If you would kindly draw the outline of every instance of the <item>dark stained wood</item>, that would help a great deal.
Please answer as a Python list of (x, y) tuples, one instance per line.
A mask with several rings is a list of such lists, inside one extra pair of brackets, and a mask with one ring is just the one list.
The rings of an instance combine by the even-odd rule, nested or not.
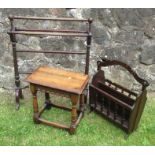
[(139, 104), (141, 99), (140, 96), (138, 96), (135, 102), (135, 105), (133, 110), (131, 114), (130, 112), (130, 117), (128, 121), (129, 122), (128, 133), (129, 133), (133, 132), (135, 128), (135, 124), (136, 116), (138, 112), (138, 104)]
[(129, 93), (129, 94), (135, 96), (136, 98), (138, 94), (136, 94), (136, 93), (131, 91), (124, 87), (111, 81), (107, 79), (105, 79), (105, 84), (106, 82), (109, 83), (109, 86), (113, 85), (113, 87), (114, 85), (116, 89), (119, 88), (123, 91)]
[(138, 112), (137, 113), (135, 123), (134, 121), (135, 125), (134, 123), (135, 129), (137, 129), (138, 125), (139, 122), (143, 112), (147, 98), (147, 90), (144, 90), (140, 95), (140, 101), (138, 103)]
[(121, 118), (119, 115), (116, 120), (115, 118), (115, 121), (112, 120), (114, 120), (113, 117), (113, 113), (111, 113), (108, 115), (107, 116), (107, 112), (103, 110), (101, 113), (100, 109), (100, 105), (98, 103), (95, 109), (94, 105), (90, 106), (93, 108), (93, 112), (94, 111), (98, 114), (102, 116), (106, 119), (113, 123), (119, 127), (120, 127), (126, 131), (127, 131), (128, 127), (128, 123), (126, 122), (124, 122), (123, 126), (121, 123)]
[(39, 36), (46, 36), (44, 35), (49, 36), (65, 36), (80, 37), (86, 37), (90, 35), (91, 34), (77, 33), (67, 33), (63, 32), (65, 33), (61, 33), (55, 32), (56, 33), (52, 32), (39, 32), (25, 31), (9, 31), (8, 34), (12, 34), (15, 35), (13, 34), (24, 35)]
[(13, 16), (11, 15), (7, 18), (12, 19), (18, 19), (33, 20), (44, 20), (59, 21), (71, 21), (80, 22), (78, 21), (83, 22), (90, 22), (88, 21), (92, 22), (92, 19), (82, 19), (68, 18), (58, 18), (44, 17), (40, 17), (28, 16), (30, 17), (22, 16)]
[(19, 89), (17, 89), (15, 90), (15, 94), (16, 106), (17, 111), (18, 110), (20, 105), (19, 104), (19, 99), (20, 99), (19, 95), (20, 97), (19, 93)]
[[(18, 63), (17, 59), (18, 55), (17, 53), (22, 52), (24, 52), (28, 54), (33, 52), (34, 53), (40, 53), (65, 54), (69, 55), (72, 54), (85, 55), (85, 66), (84, 73), (87, 74), (89, 73), (89, 64), (90, 48), (92, 36), (91, 31), (91, 25), (93, 20), (91, 18), (87, 19), (64, 18), (60, 18), (40, 17), (34, 17), (28, 16), (30, 17), (20, 16), (9, 16), (10, 23), (11, 27), (10, 31), (7, 33), (9, 34), (12, 45), (13, 54), (14, 66), (15, 77), (16, 93), (16, 106), (18, 110), (20, 104), (19, 104), (22, 94), (22, 89), (24, 89), (20, 87), (20, 74), (31, 74), (31, 72), (28, 72), (18, 71)], [(16, 43), (17, 45), (19, 39), (18, 39), (17, 35), (19, 35), (26, 36), (24, 35), (40, 37), (45, 36), (54, 36), (71, 37), (69, 38), (76, 37), (85, 37), (87, 41), (86, 44), (86, 52), (80, 51), (74, 51), (69, 50), (63, 51), (56, 51), (40, 50), (20, 49), (16, 49)], [(47, 21), (58, 22), (56, 21), (63, 22), (73, 22), (81, 24), (82, 23), (82, 21), (86, 28), (82, 27), (81, 26), (82, 29), (77, 30), (76, 28), (74, 29), (56, 29), (58, 30), (52, 29), (36, 29), (32, 27), (31, 29), (27, 28), (17, 28), (17, 23), (15, 23), (19, 20), (32, 20), (32, 22), (35, 22), (35, 20)], [(68, 95), (67, 93), (72, 92), (73, 89), (67, 90), (59, 90), (62, 89), (60, 88), (57, 83), (58, 88), (54, 88), (57, 90), (52, 89), (52, 91), (62, 94), (61, 92), (64, 91)], [(49, 90), (48, 86), (42, 86), (42, 89), (45, 89), (49, 91)], [(75, 95), (77, 92), (77, 88), (75, 88)], [(81, 91), (79, 88), (78, 94), (82, 93), (79, 91)], [(50, 109), (49, 105), (45, 108)], [(85, 96), (85, 101), (86, 99), (86, 94)]]
[(114, 94), (112, 95), (117, 98), (117, 97), (122, 101), (130, 105), (134, 105), (132, 104), (136, 101), (134, 99), (130, 98), (124, 94), (120, 92), (113, 88), (106, 85), (100, 81), (98, 83), (100, 89), (104, 90), (105, 91), (110, 94)]
[(48, 54), (46, 53), (52, 54), (50, 53), (57, 54), (67, 54), (72, 55), (73, 54), (86, 55), (86, 52), (80, 51), (54, 51), (40, 50), (22, 50), (24, 49), (21, 50), (19, 49), (15, 51), (18, 53), (44, 53)]
[(72, 30), (67, 30), (57, 29), (59, 30), (55, 29), (27, 29), (17, 28), (16, 26), (15, 30), (18, 31), (25, 31), (38, 32), (54, 32), (63, 33), (67, 32), (68, 34), (68, 32), (73, 33), (89, 33), (86, 31)]
[(97, 62), (99, 63), (98, 68), (99, 69), (101, 69), (101, 67), (111, 66), (115, 65), (119, 65), (126, 69), (128, 71), (129, 71), (130, 74), (133, 75), (133, 76), (135, 79), (136, 80), (142, 85), (142, 90), (144, 90), (148, 85), (149, 87), (149, 83), (145, 80), (138, 76), (136, 72), (132, 70), (132, 68), (128, 65), (120, 61), (114, 60), (110, 60), (103, 58), (102, 57), (102, 62), (100, 61), (101, 62)]
[(133, 106), (131, 106), (124, 102), (118, 98), (117, 98), (110, 94), (105, 91), (93, 86), (93, 85), (90, 84), (89, 86), (94, 89), (94, 90), (102, 95), (106, 96), (106, 97), (111, 99), (112, 101), (117, 102), (118, 105), (121, 105), (129, 110), (132, 110), (133, 108)]
[[(93, 110), (102, 115), (109, 120), (115, 124), (116, 124), (126, 131), (128, 133), (130, 133), (134, 131), (138, 126), (146, 101), (147, 92), (146, 87), (149, 85), (147, 81), (138, 76), (128, 65), (121, 62), (120, 61), (103, 59), (102, 61), (98, 61), (97, 63), (98, 67), (98, 71), (95, 74), (92, 79), (92, 83), (89, 85), (89, 89), (90, 99), (89, 101), (90, 109)], [(113, 65), (120, 65), (129, 71), (137, 81), (138, 82), (142, 85), (142, 90), (140, 94), (138, 94), (116, 83), (114, 83), (107, 79), (105, 79), (104, 72), (101, 67), (109, 66)]]

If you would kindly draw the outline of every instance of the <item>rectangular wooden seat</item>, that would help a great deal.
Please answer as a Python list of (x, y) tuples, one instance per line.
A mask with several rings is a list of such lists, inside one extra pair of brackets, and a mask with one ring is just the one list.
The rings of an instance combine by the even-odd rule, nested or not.
[(54, 89), (65, 91), (70, 93), (81, 94), (83, 90), (86, 86), (88, 82), (88, 75), (87, 75), (80, 73), (76, 72), (68, 71), (61, 69), (50, 67), (44, 66), (46, 67), (41, 67), (39, 68), (30, 75), (27, 77), (26, 81), (35, 84), (40, 85)]

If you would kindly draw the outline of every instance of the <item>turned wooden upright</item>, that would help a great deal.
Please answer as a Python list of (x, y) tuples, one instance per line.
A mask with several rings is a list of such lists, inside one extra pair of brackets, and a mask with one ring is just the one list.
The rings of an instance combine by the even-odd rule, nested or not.
[[(75, 130), (81, 119), (84, 113), (84, 105), (85, 107), (84, 98), (84, 89), (86, 88), (89, 79), (87, 75), (80, 73), (68, 71), (61, 69), (50, 67), (40, 67), (30, 75), (27, 77), (26, 81), (30, 83), (30, 88), (33, 95), (33, 102), (34, 114), (33, 119), (34, 117), (34, 122), (39, 123), (41, 123), (60, 128), (65, 129), (67, 129), (71, 134), (75, 132)], [(62, 108), (62, 109), (71, 111), (71, 122), (70, 126), (63, 125), (55, 122), (51, 122), (43, 119), (42, 120), (41, 115), (45, 109), (49, 109), (53, 106), (58, 108)], [(64, 95), (70, 98), (72, 103), (72, 108), (70, 108), (63, 106), (57, 105), (51, 102), (49, 96), (49, 92), (55, 93), (60, 95)], [(44, 107), (39, 111), (38, 107), (37, 94), (37, 90), (42, 90), (46, 92), (46, 99)], [(79, 108), (77, 108), (78, 102), (79, 104)]]

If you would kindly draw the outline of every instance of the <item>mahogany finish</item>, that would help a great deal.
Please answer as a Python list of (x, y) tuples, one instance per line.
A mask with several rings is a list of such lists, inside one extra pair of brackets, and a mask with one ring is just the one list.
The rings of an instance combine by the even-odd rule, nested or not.
[(8, 18), (11, 20), (17, 19), (28, 20), (42, 20), (57, 21), (65, 21), (69, 22), (67, 21), (78, 22), (92, 22), (92, 19), (82, 19), (68, 18), (58, 18), (44, 17), (36, 17), (32, 16), (34, 17), (30, 16), (29, 17), (23, 16), (14, 16), (10, 15)]
[[(141, 78), (126, 64), (122, 62), (114, 60), (102, 59), (102, 61), (98, 61), (97, 64), (98, 69), (97, 73), (93, 76), (92, 82), (89, 86), (89, 95), (90, 97), (89, 102), (90, 108), (103, 116), (107, 119), (119, 126), (123, 129), (128, 133), (130, 133), (137, 129), (146, 101), (147, 97), (147, 92), (146, 88), (149, 84), (147, 81)], [(105, 79), (104, 70), (103, 72), (102, 67), (108, 66), (112, 66), (110, 65), (119, 65), (123, 67), (127, 70), (128, 70), (130, 74), (132, 74), (135, 79), (142, 85), (142, 89), (140, 93), (138, 94), (129, 90), (118, 84), (114, 83), (107, 79)]]
[[(23, 52), (28, 54), (31, 53), (37, 53), (65, 54), (70, 55), (74, 54), (81, 55), (85, 55), (85, 74), (88, 74), (89, 70), (89, 62), (90, 48), (92, 35), (91, 33), (91, 29), (92, 19), (85, 19), (65, 18), (60, 18), (40, 17), (36, 17), (14, 16), (9, 16), (8, 19), (9, 17), (11, 27), (10, 31), (7, 33), (9, 34), (12, 45), (13, 57), (14, 67), (15, 79), (15, 83), (16, 89), (15, 87), (16, 101), (16, 109), (19, 109), (20, 103), (20, 99), (24, 98), (23, 97), (22, 89), (26, 88), (21, 86), (20, 74), (31, 74), (31, 72), (24, 72), (20, 71), (19, 73), (18, 60), (17, 62), (18, 57), (18, 53)], [(56, 36), (71, 37), (69, 38), (76, 37), (85, 37), (86, 39), (86, 49), (83, 49), (86, 51), (74, 51), (74, 48), (73, 51), (68, 50), (64, 51), (56, 51), (38, 50), (22, 49), (18, 49), (16, 46), (18, 42), (17, 35), (38, 36), (36, 37), (45, 36)], [(40, 21), (44, 21), (57, 22), (57, 21), (62, 22), (67, 22), (84, 23), (86, 28), (84, 29), (86, 30), (66, 29), (56, 29), (58, 30), (52, 29), (34, 29), (33, 27), (30, 29), (19, 27), (21, 28), (16, 27), (17, 25), (17, 21), (20, 20), (25, 21), (30, 20), (35, 22), (36, 20)]]
[(35, 32), (29, 31), (11, 31), (7, 33), (10, 34), (14, 34), (27, 35), (34, 36), (32, 35), (39, 36), (43, 35), (46, 36), (44, 35), (53, 36), (65, 36), (80, 37), (86, 37), (90, 34), (83, 32), (85, 33), (77, 33), (79, 32), (75, 33), (76, 32), (72, 33), (74, 32), (70, 33), (64, 32), (58, 33), (58, 31), (54, 32), (45, 32), (41, 31), (41, 33), (38, 29), (38, 31), (36, 30)]

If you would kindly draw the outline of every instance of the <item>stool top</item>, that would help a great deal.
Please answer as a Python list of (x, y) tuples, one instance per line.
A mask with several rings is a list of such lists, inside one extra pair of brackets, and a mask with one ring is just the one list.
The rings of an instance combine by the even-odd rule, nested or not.
[(36, 70), (30, 75), (26, 78), (26, 81), (30, 83), (55, 89), (65, 91), (70, 93), (81, 94), (86, 86), (89, 80), (89, 76), (81, 73), (71, 71), (67, 71), (63, 69), (60, 69), (52, 67), (42, 66), (44, 67), (40, 67)]

